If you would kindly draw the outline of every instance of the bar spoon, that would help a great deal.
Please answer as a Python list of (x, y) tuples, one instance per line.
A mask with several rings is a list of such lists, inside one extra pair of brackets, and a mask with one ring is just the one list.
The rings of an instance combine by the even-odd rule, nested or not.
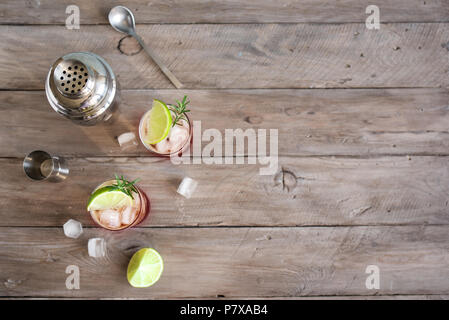
[(110, 11), (108, 17), (110, 25), (116, 30), (131, 36), (135, 38), (146, 52), (159, 67), (162, 71), (178, 90), (184, 86), (182, 84), (175, 76), (165, 65), (161, 60), (150, 48), (146, 46), (141, 37), (136, 33), (135, 28), (135, 20), (133, 15), (131, 11), (127, 8), (123, 6), (114, 6)]

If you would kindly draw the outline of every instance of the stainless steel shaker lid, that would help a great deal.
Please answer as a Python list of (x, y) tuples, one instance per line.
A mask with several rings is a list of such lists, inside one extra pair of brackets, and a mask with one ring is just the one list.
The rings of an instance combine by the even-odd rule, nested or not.
[(116, 93), (117, 87), (116, 79), (111, 68), (104, 59), (94, 53), (86, 52), (78, 52), (65, 55), (54, 62), (48, 74), (46, 82), (46, 93), (49, 101), (54, 110), (63, 115), (74, 120), (88, 120), (96, 117), (102, 114), (110, 105)]
[(95, 81), (92, 70), (78, 60), (67, 60), (59, 59), (57, 64), (55, 66), (52, 78), (55, 86), (61, 94), (67, 97), (75, 99), (87, 95), (92, 92)]

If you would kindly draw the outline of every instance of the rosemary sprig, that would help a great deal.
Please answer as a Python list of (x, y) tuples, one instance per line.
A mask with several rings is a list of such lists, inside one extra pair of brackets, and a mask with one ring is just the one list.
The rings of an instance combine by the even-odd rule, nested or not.
[(124, 179), (123, 175), (120, 177), (119, 178), (115, 173), (116, 183), (112, 185), (114, 186), (121, 191), (125, 193), (133, 199), (134, 199), (132, 194), (133, 192), (137, 193), (138, 192), (135, 186), (133, 185), (136, 183), (140, 180), (139, 178), (132, 181), (131, 182), (125, 179)]
[(182, 101), (176, 100), (176, 105), (171, 104), (169, 108), (171, 111), (175, 113), (175, 119), (172, 126), (173, 128), (177, 123), (178, 125), (178, 121), (183, 120), (187, 121), (185, 114), (191, 111), (186, 109), (187, 105), (191, 102), (187, 100), (187, 96), (185, 95)]

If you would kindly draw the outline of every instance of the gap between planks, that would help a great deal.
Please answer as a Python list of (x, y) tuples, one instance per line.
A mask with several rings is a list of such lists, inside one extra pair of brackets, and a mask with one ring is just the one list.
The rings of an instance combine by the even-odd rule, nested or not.
[[(395, 299), (393, 300), (404, 298), (415, 300), (416, 299), (426, 300), (427, 299), (441, 298), (443, 300), (449, 299), (449, 295), (439, 294), (431, 294), (433, 293), (425, 294), (383, 294), (379, 295), (375, 294), (371, 295), (316, 295), (294, 296), (257, 296), (253, 297), (245, 296), (229, 296), (219, 297), (215, 296), (191, 297), (172, 297), (169, 299), (178, 300), (209, 300), (226, 301), (235, 299), (242, 300), (298, 300), (331, 299), (329, 300), (338, 299), (359, 299), (357, 298), (366, 299)], [(143, 298), (119, 298), (113, 297), (109, 298), (107, 297), (95, 298), (87, 296), (85, 297), (78, 297), (74, 298), (63, 296), (16, 296), (12, 297), (8, 296), (0, 296), (0, 300), (74, 300), (72, 299), (90, 300), (147, 300)], [(154, 298), (150, 300), (158, 300)]]
[[(138, 26), (169, 25), (180, 25), (178, 26), (187, 25), (269, 25), (273, 24), (280, 25), (304, 25), (329, 26), (336, 25), (359, 24), (363, 24), (365, 21), (353, 21), (331, 22), (291, 22), (271, 21), (269, 22), (194, 22), (190, 23), (184, 22), (156, 22), (152, 23), (148, 22), (142, 22), (136, 23), (136, 29)], [(434, 24), (449, 23), (449, 21), (441, 20), (416, 20), (399, 21), (401, 22), (390, 20), (392, 21), (381, 21), (379, 26), (387, 26), (393, 24)], [(65, 26), (65, 23), (38, 23), (34, 24), (18, 23), (4, 23), (0, 22), (0, 26), (10, 26), (29, 27), (52, 26)], [(80, 28), (83, 26), (110, 26), (110, 24), (102, 22), (100, 23), (80, 23)]]
[[(246, 225), (191, 225), (185, 226), (181, 225), (169, 226), (171, 225), (137, 226), (131, 227), (134, 229), (196, 229), (249, 229), (253, 228), (262, 229), (285, 229), (289, 228), (291, 229), (336, 228), (355, 228), (378, 227), (383, 227), (387, 228), (396, 227), (431, 227), (449, 227), (449, 224), (438, 224), (412, 223), (392, 224), (385, 223), (383, 224), (357, 224), (351, 225), (347, 224), (309, 225)], [(4, 226), (0, 225), (0, 229), (14, 228), (31, 229), (58, 229), (62, 227), (61, 225), (47, 226), (28, 226), (12, 225)], [(103, 230), (103, 228), (96, 226), (83, 225), (83, 229), (94, 229)]]
[[(318, 154), (304, 155), (282, 154), (277, 155), (283, 158), (320, 158), (343, 159), (359, 159), (363, 160), (374, 159), (378, 159), (388, 157), (395, 157), (400, 158), (408, 156), (421, 157), (449, 157), (449, 153), (405, 153), (403, 154), (384, 154), (362, 155), (352, 155), (348, 154), (346, 155), (337, 154), (333, 155), (326, 154), (322, 155)], [(88, 159), (100, 159), (104, 158), (123, 159), (140, 159), (153, 158), (157, 159), (161, 156), (148, 154), (148, 156), (136, 155), (120, 155), (76, 156), (71, 155), (63, 157), (67, 160)], [(0, 156), (0, 160), (22, 160), (24, 157), (6, 156)], [(246, 155), (242, 156), (222, 157), (222, 159), (231, 158), (235, 159), (240, 158), (258, 158), (255, 156), (250, 156)], [(194, 158), (203, 158), (201, 157), (191, 157)], [(169, 158), (165, 159), (169, 161)]]

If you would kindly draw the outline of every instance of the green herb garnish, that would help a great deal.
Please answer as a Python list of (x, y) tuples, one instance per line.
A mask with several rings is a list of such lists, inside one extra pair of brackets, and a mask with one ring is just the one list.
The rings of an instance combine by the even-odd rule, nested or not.
[(138, 191), (134, 185), (136, 183), (140, 180), (139, 178), (132, 181), (131, 182), (125, 179), (124, 179), (123, 175), (119, 178), (115, 173), (116, 182), (117, 183), (112, 185), (118, 188), (117, 189), (125, 193), (133, 199), (134, 199), (132, 194), (133, 192), (138, 193)]
[(185, 113), (190, 112), (190, 110), (186, 110), (187, 105), (191, 102), (187, 100), (187, 96), (185, 95), (182, 101), (176, 100), (177, 105), (169, 105), (169, 109), (173, 112), (175, 113), (175, 119), (172, 126), (173, 128), (177, 123), (178, 125), (178, 121), (183, 120), (187, 121), (187, 119), (185, 115)]

